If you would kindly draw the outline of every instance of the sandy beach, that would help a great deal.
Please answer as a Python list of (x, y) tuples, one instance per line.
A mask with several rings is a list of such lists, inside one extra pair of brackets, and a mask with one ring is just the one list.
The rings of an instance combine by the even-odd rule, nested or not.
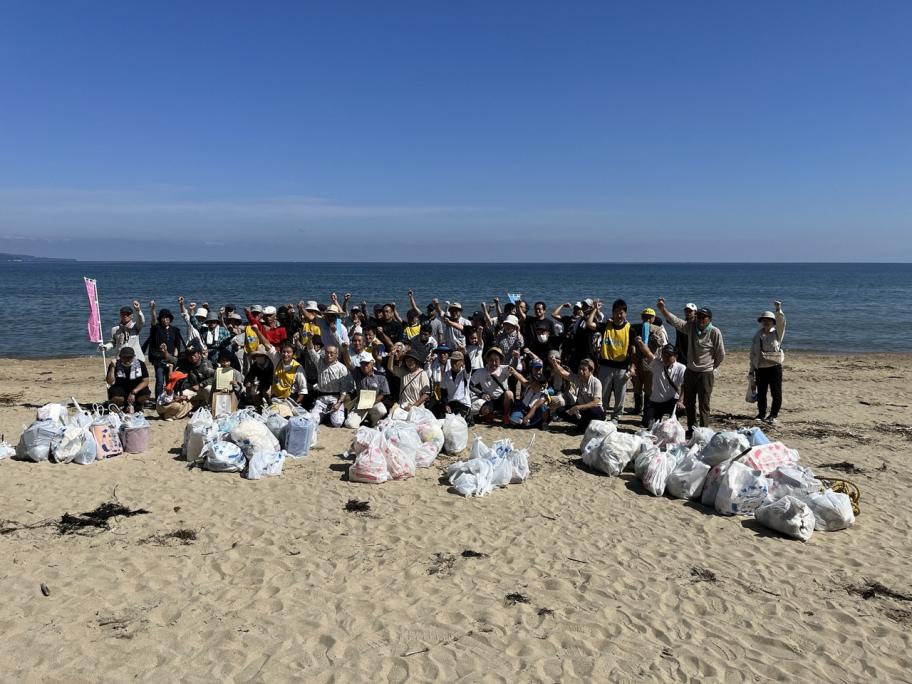
[[(481, 498), (465, 500), (440, 481), (450, 455), (410, 480), (373, 485), (347, 482), (345, 451), (351, 430), (323, 428), (309, 459), (287, 462), (283, 477), (259, 481), (189, 469), (178, 456), (184, 425), (153, 420), (151, 450), (85, 466), (0, 461), (0, 584), (2, 592), (0, 667), (8, 681), (504, 681), (765, 681), (912, 682), (912, 514), (909, 503), (912, 355), (821, 356), (792, 353), (787, 356), (782, 421), (767, 433), (801, 452), (802, 463), (825, 475), (849, 478), (862, 489), (861, 513), (854, 528), (836, 533), (817, 532), (807, 544), (776, 536), (748, 518), (721, 517), (695, 504), (645, 494), (630, 473), (614, 479), (592, 473), (580, 463), (579, 435), (472, 428), (488, 442), (508, 435), (521, 445), (534, 435), (531, 479)], [(100, 359), (0, 360), (0, 430), (14, 445), (38, 405), (75, 396), (86, 404), (103, 397)], [(714, 393), (715, 427), (748, 425), (754, 412), (744, 403), (746, 354), (732, 353)], [(65, 536), (43, 522), (93, 509), (113, 499), (147, 514), (111, 519), (111, 529)], [(845, 460), (858, 470), (850, 474), (817, 466)], [(368, 501), (369, 512), (346, 512), (348, 499)], [(178, 530), (193, 530), (196, 540), (165, 536)]]

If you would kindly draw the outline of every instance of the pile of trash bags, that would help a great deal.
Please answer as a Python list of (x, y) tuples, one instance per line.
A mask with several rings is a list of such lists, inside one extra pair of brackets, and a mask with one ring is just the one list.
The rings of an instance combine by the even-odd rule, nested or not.
[(272, 404), (258, 414), (254, 408), (246, 408), (215, 418), (207, 408), (201, 408), (191, 415), (185, 428), (182, 452), (190, 467), (197, 467), (214, 472), (240, 473), (247, 479), (254, 480), (281, 475), (286, 458), (296, 459), (306, 457), (317, 440), (319, 426), (309, 413), (298, 407), (289, 412)]
[(473, 445), (470, 459), (466, 461), (458, 461), (449, 466), (447, 474), (450, 483), (456, 492), (466, 497), (481, 496), (493, 491), (495, 487), (504, 487), (510, 484), (518, 484), (523, 482), (530, 476), (529, 453), (535, 436), (525, 449), (516, 449), (509, 438), (495, 442), (491, 447), (487, 447), (481, 439), (476, 436)]
[[(83, 408), (73, 399), (75, 411), (71, 416), (68, 403), (50, 403), (39, 408), (36, 413), (36, 420), (24, 428), (14, 454), (15, 458), (34, 462), (73, 463), (84, 465), (126, 453), (141, 453), (148, 448), (151, 426), (141, 413), (125, 415), (119, 411), (107, 409), (100, 405), (94, 405), (91, 412)], [(9, 445), (0, 444), (0, 459), (9, 454)]]
[(403, 480), (414, 476), (417, 468), (426, 468), (432, 465), (447, 441), (447, 430), (449, 430), (451, 445), (455, 448), (460, 440), (464, 449), (467, 436), (467, 427), (464, 420), (457, 416), (465, 428), (465, 437), (461, 438), (458, 432), (459, 426), (457, 422), (436, 419), (429, 410), (419, 407), (414, 407), (408, 412), (406, 420), (391, 418), (381, 421), (376, 428), (361, 426), (357, 430), (347, 455), (356, 459), (349, 469), (349, 481), (368, 483), (380, 483), (390, 480)]
[(685, 432), (674, 416), (656, 424), (651, 431), (641, 431), (635, 435), (618, 432), (612, 422), (594, 421), (588, 427), (581, 443), (582, 460), (588, 467), (617, 478), (632, 462), (635, 475), (650, 494), (697, 501), (723, 515), (754, 516), (758, 522), (789, 537), (807, 541), (814, 531), (834, 531), (851, 527), (856, 519), (849, 495), (827, 488), (810, 469), (799, 464), (799, 453), (780, 442), (771, 442), (758, 426), (734, 431), (715, 432), (709, 428), (696, 428), (690, 440), (685, 440)]

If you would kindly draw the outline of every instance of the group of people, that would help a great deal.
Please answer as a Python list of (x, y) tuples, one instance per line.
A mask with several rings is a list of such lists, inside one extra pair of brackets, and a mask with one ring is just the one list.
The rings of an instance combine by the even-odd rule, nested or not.
[[(461, 303), (433, 300), (422, 309), (409, 290), (409, 307), (402, 318), (395, 303), (353, 305), (350, 294), (330, 296), (328, 305), (306, 300), (294, 305), (211, 308), (178, 298), (178, 312), (185, 329), (176, 326), (173, 311), (148, 303), (153, 324), (143, 340), (145, 317), (138, 300), (123, 308), (106, 347), (117, 352), (108, 369), (109, 400), (128, 411), (153, 405), (164, 419), (180, 418), (222, 393), (241, 405), (263, 406), (275, 400), (291, 400), (309, 409), (315, 419), (336, 427), (375, 423), (390, 414), (400, 416), (419, 405), (442, 417), (453, 412), (473, 421), (545, 428), (558, 419), (584, 427), (593, 419), (619, 421), (621, 414), (638, 415), (646, 428), (666, 415), (684, 411), (689, 431), (709, 424), (713, 384), (725, 357), (723, 338), (710, 309), (688, 302), (679, 318), (660, 299), (631, 322), (626, 301), (617, 298), (608, 309), (599, 298), (563, 303), (550, 311), (545, 302), (510, 301), (502, 306), (498, 297), (467, 316)], [(762, 313), (750, 353), (750, 383), (757, 395), (758, 419), (775, 421), (782, 404), (782, 344), (786, 319), (778, 300), (774, 310)], [(624, 411), (629, 384), (634, 403)], [(146, 358), (154, 369), (154, 392)], [(767, 414), (767, 391), (773, 398)]]

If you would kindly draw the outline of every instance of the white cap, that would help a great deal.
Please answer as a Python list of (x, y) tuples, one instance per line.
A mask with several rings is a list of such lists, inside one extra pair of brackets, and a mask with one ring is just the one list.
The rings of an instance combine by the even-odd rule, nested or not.
[(688, 310), (697, 311), (698, 307), (695, 303), (687, 303), (683, 309)]
[(202, 307), (197, 309), (196, 310), (194, 315), (198, 318), (204, 318), (208, 315), (208, 311), (206, 308)]
[(587, 298), (583, 300), (583, 304), (587, 306), (592, 307), (594, 303), (592, 299), (591, 298)]
[(514, 326), (519, 327), (519, 323), (517, 317), (511, 314), (506, 316), (503, 323), (510, 324)]
[(319, 313), (319, 308), (317, 302), (314, 300), (308, 300), (305, 306), (305, 310)]
[(264, 308), (260, 305), (254, 305), (250, 307), (251, 314), (252, 313), (262, 313)]
[(266, 306), (263, 310), (263, 314), (266, 315), (274, 315), (278, 312), (277, 311), (276, 307), (272, 306)]

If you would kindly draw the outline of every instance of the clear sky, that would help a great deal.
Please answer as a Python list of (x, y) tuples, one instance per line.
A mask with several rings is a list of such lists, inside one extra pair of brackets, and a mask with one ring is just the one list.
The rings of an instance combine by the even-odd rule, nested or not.
[(4, 0), (0, 7), (0, 251), (100, 259), (604, 261), (910, 261), (912, 252), (912, 2), (433, 2), (119, 2)]

